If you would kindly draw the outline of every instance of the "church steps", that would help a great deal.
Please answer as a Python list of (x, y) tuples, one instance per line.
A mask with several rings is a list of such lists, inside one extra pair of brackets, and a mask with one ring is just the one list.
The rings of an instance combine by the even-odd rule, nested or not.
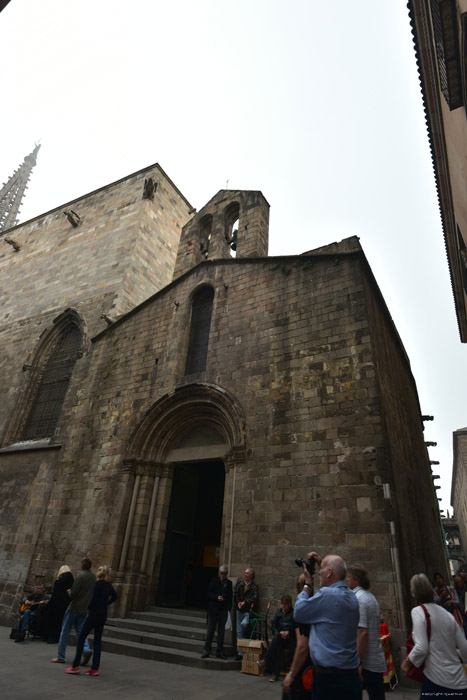
[[(161, 613), (173, 616), (186, 616), (192, 618), (197, 618), (206, 619), (206, 610), (201, 609), (197, 608), (172, 608), (156, 606), (148, 606), (145, 612), (148, 613), (154, 613), (159, 614)], [(139, 614), (134, 612), (133, 614)]]
[(205, 629), (206, 625), (206, 612), (201, 616), (197, 615), (193, 616), (177, 612), (170, 613), (165, 609), (159, 612), (136, 612), (130, 613), (127, 619), (150, 622), (157, 625), (162, 625), (201, 629)]
[(240, 663), (231, 659), (225, 661), (212, 656), (208, 659), (201, 659), (200, 653), (177, 649), (164, 647), (124, 640), (110, 639), (107, 637), (103, 637), (102, 644), (102, 651), (151, 660), (160, 661), (199, 668), (215, 670), (235, 670), (240, 669)]
[(117, 617), (116, 624), (108, 620), (105, 629), (115, 634), (119, 632), (148, 637), (153, 636), (158, 637), (160, 636), (169, 639), (175, 640), (179, 643), (181, 639), (188, 639), (198, 644), (204, 641), (206, 630), (195, 630), (189, 627), (179, 627), (167, 625), (155, 625), (149, 622), (118, 619)]
[(141, 633), (151, 634), (152, 633), (159, 633), (177, 638), (181, 637), (196, 640), (204, 640), (206, 631), (206, 625), (195, 628), (186, 625), (166, 624), (160, 622), (135, 619), (131, 618), (112, 618), (107, 621), (107, 626), (120, 629), (137, 631)]
[(103, 650), (124, 655), (156, 660), (202, 668), (225, 670), (233, 670), (240, 669), (240, 663), (233, 658), (236, 653), (235, 647), (225, 643), (225, 653), (229, 657), (227, 661), (215, 658), (215, 638), (212, 647), (211, 659), (201, 659), (207, 627), (206, 626), (206, 611), (160, 608), (152, 608), (148, 611), (131, 613), (127, 618), (108, 618), (104, 630), (102, 645)]

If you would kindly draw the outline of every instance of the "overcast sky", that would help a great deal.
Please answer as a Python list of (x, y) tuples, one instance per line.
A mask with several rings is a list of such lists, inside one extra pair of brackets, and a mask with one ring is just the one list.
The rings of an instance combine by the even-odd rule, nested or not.
[(235, 0), (131, 0), (13, 0), (0, 15), (0, 61), (3, 77), (0, 147), (0, 183), (6, 180), (40, 138), (42, 145), (20, 217), (24, 221), (158, 161), (189, 201), (199, 210), (220, 188), (261, 190), (271, 206), (270, 255), (295, 254), (357, 234), (406, 348), (418, 387), (422, 413), (434, 415), (436, 421), (426, 424), (425, 439), (438, 442), (429, 457), (440, 462), (442, 507), (451, 509), (452, 431), (466, 426), (465, 399), (467, 394), (466, 347), (459, 341), (406, 0)]

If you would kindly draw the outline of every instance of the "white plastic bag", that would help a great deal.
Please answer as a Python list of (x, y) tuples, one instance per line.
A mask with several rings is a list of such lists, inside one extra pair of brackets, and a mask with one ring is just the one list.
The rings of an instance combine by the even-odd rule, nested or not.
[(231, 615), (229, 611), (228, 614), (227, 620), (225, 625), (225, 629), (227, 630), (231, 630), (232, 628), (232, 624)]

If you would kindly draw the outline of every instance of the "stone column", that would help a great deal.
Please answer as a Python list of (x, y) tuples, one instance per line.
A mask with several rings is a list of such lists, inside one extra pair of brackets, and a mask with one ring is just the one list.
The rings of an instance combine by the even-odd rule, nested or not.
[(225, 455), (224, 460), (226, 475), (226, 482), (224, 505), (224, 550), (228, 547), (227, 552), (227, 564), (230, 573), (232, 557), (232, 551), (234, 535), (234, 520), (235, 508), (236, 486), (238, 466), (246, 463), (246, 452), (243, 446), (234, 447)]
[(159, 487), (161, 478), (166, 472), (164, 465), (144, 460), (129, 460), (124, 463), (124, 470), (134, 474), (134, 479), (131, 499), (119, 563), (119, 570), (114, 577), (119, 589), (119, 600), (118, 607), (120, 615), (126, 615), (130, 610), (143, 608), (147, 603), (149, 582), (151, 573), (148, 569), (148, 554), (150, 546)]

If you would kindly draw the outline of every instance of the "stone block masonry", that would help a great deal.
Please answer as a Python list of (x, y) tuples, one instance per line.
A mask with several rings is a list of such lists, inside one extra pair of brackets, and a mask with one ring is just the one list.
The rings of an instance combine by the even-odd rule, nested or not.
[[(364, 561), (382, 598), (385, 618), (396, 626), (397, 610), (386, 503), (383, 494), (380, 456), (393, 440), (383, 420), (368, 308), (370, 289), (357, 254), (341, 257), (229, 260), (202, 263), (96, 338), (90, 379), (65, 431), (60, 475), (51, 494), (55, 503), (65, 498), (81, 505), (60, 521), (60, 540), (64, 543), (78, 539), (80, 549), (93, 552), (95, 559), (117, 561), (121, 546), (129, 499), (123, 464), (133, 432), (153, 404), (191, 382), (215, 384), (235, 397), (244, 412), (247, 458), (237, 471), (231, 557), (233, 575), (240, 574), (247, 561), (258, 570), (263, 602), (276, 601), (285, 590), (292, 591), (296, 572), (292, 560), (313, 548), (321, 552), (337, 551), (348, 561)], [(213, 285), (215, 297), (206, 371), (199, 376), (184, 376), (191, 293), (201, 284)], [(45, 516), (38, 545), (43, 560), (31, 570), (38, 576), (45, 561), (54, 561), (56, 511)], [(142, 549), (141, 530), (150, 507), (148, 496), (138, 501), (134, 535), (129, 547), (136, 549), (135, 566)], [(152, 596), (156, 592), (163, 537), (152, 546)], [(158, 518), (168, 506), (169, 489), (158, 501)], [(224, 534), (220, 559), (227, 560), (229, 541)], [(414, 392), (411, 377), (407, 374), (405, 391)], [(391, 373), (390, 363), (378, 371)], [(99, 521), (99, 533), (89, 524)], [(416, 401), (409, 409), (416, 416)]]
[[(298, 572), (293, 560), (313, 549), (321, 553), (337, 552), (350, 562), (365, 564), (391, 630), (404, 628), (408, 620), (408, 585), (413, 560), (419, 570), (443, 569), (443, 549), (423, 435), (416, 386), (401, 342), (356, 237), (293, 257), (267, 258), (268, 204), (260, 192), (222, 191), (188, 222), (192, 209), (157, 165), (14, 229), (22, 250), (0, 260), (11, 282), (0, 279), (6, 314), (0, 327), (0, 389), (5, 397), (0, 410), (4, 446), (0, 453), (0, 618), (7, 620), (25, 583), (51, 582), (64, 562), (76, 569), (83, 554), (112, 567), (121, 598), (116, 609), (121, 615), (155, 601), (181, 561), (178, 555), (171, 574), (166, 565), (171, 536), (186, 558), (188, 591), (196, 575), (213, 573), (203, 562), (218, 548), (219, 562), (227, 562), (234, 579), (248, 566), (255, 568), (261, 592), (260, 610), (293, 590)], [(30, 369), (42, 330), (47, 331), (68, 306), (73, 308), (83, 327), (83, 346), (74, 366), (53, 439), (43, 444), (13, 444), (15, 407), (28, 390)], [(179, 515), (188, 512), (198, 495), (192, 484), (209, 474), (220, 488), (215, 502), (198, 500), (193, 523), (169, 524), (176, 484), (181, 482)], [(186, 375), (192, 327), (207, 353), (204, 371)], [(194, 302), (204, 286), (212, 287), (212, 307), (197, 328)], [(158, 182), (154, 200), (142, 198), (143, 181), (150, 176)], [(75, 228), (62, 213), (70, 207), (82, 218)], [(238, 220), (237, 257), (232, 257), (232, 237)], [(181, 468), (191, 481), (177, 481)], [(406, 530), (414, 516), (419, 526)]]

